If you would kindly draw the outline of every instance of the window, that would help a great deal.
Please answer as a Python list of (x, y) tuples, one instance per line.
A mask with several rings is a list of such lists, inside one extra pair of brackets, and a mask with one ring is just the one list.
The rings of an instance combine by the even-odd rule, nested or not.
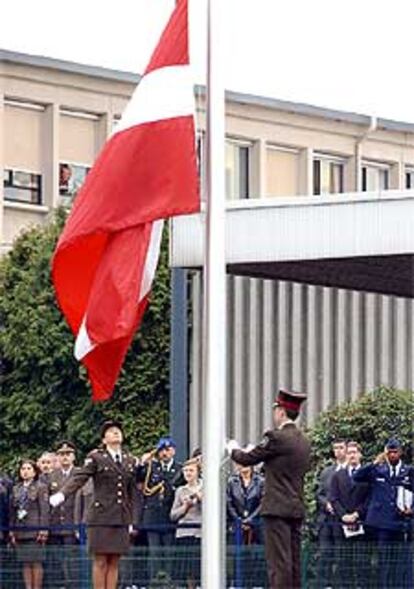
[(42, 196), (41, 191), (41, 175), (39, 174), (18, 170), (6, 169), (4, 173), (4, 196), (5, 200), (32, 204), (41, 204), (41, 200)]
[(299, 167), (298, 151), (294, 149), (274, 146), (267, 147), (266, 162), (266, 197), (289, 196), (293, 196), (298, 194)]
[(343, 193), (344, 189), (344, 161), (338, 158), (327, 156), (318, 156), (314, 158), (313, 165), (313, 194), (318, 195)]
[(414, 189), (414, 169), (408, 168), (406, 168), (405, 177), (405, 188), (408, 189)]
[(390, 172), (389, 167), (383, 164), (370, 163), (368, 164), (363, 164), (362, 169), (362, 191), (374, 191), (389, 190), (389, 180)]
[(250, 197), (250, 162), (251, 144), (244, 142), (233, 140), (227, 140), (226, 143), (226, 195), (228, 199), (245, 199)]
[(88, 166), (63, 162), (59, 166), (59, 193), (61, 197), (65, 197), (62, 200), (70, 203), (82, 185), (90, 168)]

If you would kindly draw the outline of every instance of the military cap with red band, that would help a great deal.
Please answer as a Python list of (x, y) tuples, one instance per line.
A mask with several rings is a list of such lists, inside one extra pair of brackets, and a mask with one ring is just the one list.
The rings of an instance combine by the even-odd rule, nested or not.
[(284, 389), (280, 389), (276, 398), (273, 404), (273, 408), (280, 407), (286, 409), (295, 411), (299, 411), (301, 405), (306, 399), (306, 395), (302, 393), (291, 391)]

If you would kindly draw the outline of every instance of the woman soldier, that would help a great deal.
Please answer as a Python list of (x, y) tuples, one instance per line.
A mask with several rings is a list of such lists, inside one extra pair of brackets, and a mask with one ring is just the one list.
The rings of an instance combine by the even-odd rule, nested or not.
[(10, 509), (10, 543), (16, 547), (17, 558), (23, 565), (24, 584), (26, 589), (40, 589), (43, 581), (43, 563), (45, 556), (44, 546), (48, 535), (49, 517), (48, 488), (38, 480), (39, 471), (35, 461), (25, 459), (20, 462), (18, 473), (19, 482), (13, 486), (11, 494)]
[(118, 566), (120, 557), (128, 552), (130, 544), (129, 532), (137, 499), (137, 492), (135, 484), (135, 471), (136, 459), (130, 454), (122, 450), (123, 432), (121, 424), (116, 421), (108, 421), (103, 424), (101, 435), (103, 446), (89, 453), (84, 464), (63, 487), (60, 492), (53, 495), (50, 499), (51, 505), (55, 506), (61, 504), (69, 494), (74, 493), (84, 485), (88, 479), (93, 478), (93, 500), (87, 516), (89, 549), (93, 556), (93, 582), (95, 589), (116, 589), (118, 578)]

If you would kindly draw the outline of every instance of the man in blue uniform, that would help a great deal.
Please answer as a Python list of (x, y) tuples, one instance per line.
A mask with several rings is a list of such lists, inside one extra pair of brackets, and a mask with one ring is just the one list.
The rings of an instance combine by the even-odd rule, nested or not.
[(182, 465), (175, 461), (175, 444), (171, 437), (162, 437), (159, 441), (155, 450), (146, 454), (142, 457), (141, 464), (137, 469), (137, 481), (142, 484), (142, 491), (144, 499), (142, 523), (147, 532), (148, 546), (149, 544), (150, 574), (151, 578), (155, 577), (160, 567), (160, 562), (163, 561), (163, 569), (171, 574), (171, 568), (168, 564), (168, 548), (162, 553), (162, 547), (168, 547), (174, 543), (175, 531), (170, 518), (170, 514), (174, 499), (176, 488), (185, 483), (182, 473)]
[(412, 569), (411, 554), (413, 505), (412, 500), (414, 489), (414, 467), (404, 464), (401, 459), (402, 449), (400, 442), (395, 439), (390, 439), (385, 446), (385, 451), (378, 456), (372, 463), (362, 467), (354, 473), (354, 481), (370, 483), (371, 496), (368, 506), (365, 522), (373, 531), (378, 544), (378, 552), (380, 567), (378, 585), (379, 589), (388, 589), (392, 587), (405, 588), (412, 588)]

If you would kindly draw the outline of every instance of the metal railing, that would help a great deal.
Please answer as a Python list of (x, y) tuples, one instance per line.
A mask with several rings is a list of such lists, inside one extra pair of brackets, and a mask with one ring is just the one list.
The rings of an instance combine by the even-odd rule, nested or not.
[[(328, 586), (339, 588), (390, 589), (412, 589), (414, 560), (412, 531), (408, 529), (404, 541), (379, 544), (376, 538), (367, 536), (364, 540), (353, 541), (341, 540), (324, 543), (319, 541), (316, 527), (308, 525), (304, 529), (302, 548), (302, 586), (306, 589), (317, 589)], [(14, 546), (4, 543), (0, 547), (0, 589), (24, 589), (22, 571), (25, 562), (36, 561), (43, 565), (43, 589), (88, 589), (92, 588), (91, 571), (91, 560), (87, 546), (87, 525), (54, 527), (50, 529), (50, 540), (43, 546), (34, 541)], [(119, 588), (172, 589), (200, 585), (201, 548), (197, 540), (185, 543), (177, 542), (174, 536), (177, 526), (140, 527), (131, 537), (132, 547), (128, 554), (121, 559), (120, 565)], [(227, 564), (226, 587), (234, 589), (257, 589), (266, 587), (266, 567), (260, 524), (252, 533), (237, 519), (229, 529), (227, 543)], [(150, 545), (146, 533), (155, 531), (167, 536), (169, 545)], [(70, 541), (50, 543), (64, 532), (72, 532)], [(179, 528), (197, 528), (194, 523)], [(33, 527), (25, 531), (36, 531)]]

